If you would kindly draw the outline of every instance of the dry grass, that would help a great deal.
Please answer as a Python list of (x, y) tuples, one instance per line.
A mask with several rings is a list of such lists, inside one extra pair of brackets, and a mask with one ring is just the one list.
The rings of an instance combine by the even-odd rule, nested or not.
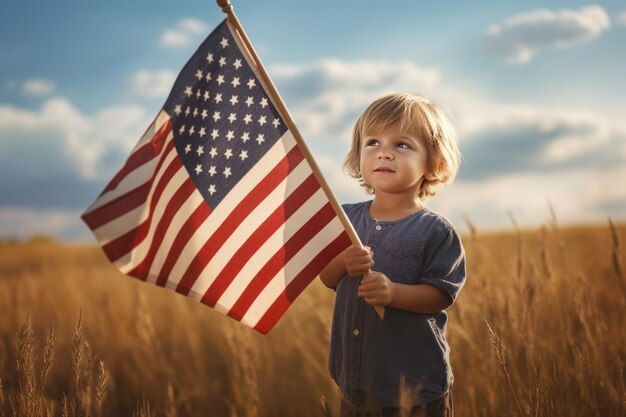
[[(333, 293), (317, 282), (310, 286), (271, 333), (264, 337), (199, 304), (171, 292), (124, 277), (114, 270), (97, 248), (64, 246), (44, 241), (0, 246), (0, 416), (228, 416), (336, 416), (339, 395), (326, 370)], [(625, 282), (622, 244), (626, 238), (626, 227), (611, 223), (606, 227), (583, 227), (561, 230), (554, 215), (550, 224), (537, 231), (514, 230), (506, 233), (482, 234), (470, 223), (470, 234), (464, 237), (468, 258), (469, 281), (450, 313), (451, 322), (448, 333), (456, 379), (454, 392), (456, 414), (463, 416), (626, 416), (625, 364), (626, 356)]]

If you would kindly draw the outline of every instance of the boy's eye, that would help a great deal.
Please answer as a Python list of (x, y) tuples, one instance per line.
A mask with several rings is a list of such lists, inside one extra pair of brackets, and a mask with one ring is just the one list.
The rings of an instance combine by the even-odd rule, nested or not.
[(378, 144), (378, 140), (374, 139), (370, 139), (366, 141), (366, 146), (373, 146), (377, 144)]
[(411, 149), (410, 145), (408, 143), (404, 142), (399, 142), (396, 146), (402, 149)]

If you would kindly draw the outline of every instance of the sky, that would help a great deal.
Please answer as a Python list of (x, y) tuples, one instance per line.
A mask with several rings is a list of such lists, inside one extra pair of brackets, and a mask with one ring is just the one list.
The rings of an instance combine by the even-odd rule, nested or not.
[[(560, 224), (605, 224), (609, 216), (616, 221), (626, 221), (626, 4), (622, 2), (543, 1), (443, 2), (343, 0), (289, 1), (234, 0), (232, 5), (339, 202), (354, 202), (370, 198), (341, 168), (350, 145), (351, 129), (359, 114), (377, 97), (395, 90), (423, 94), (446, 111), (457, 131), (463, 160), (457, 178), (425, 203), (452, 221), (461, 232), (467, 231), (468, 219), (480, 230), (511, 228), (513, 218), (520, 227), (537, 228), (551, 219), (551, 206)], [(25, 0), (0, 4), (0, 239), (45, 234), (69, 241), (95, 241), (78, 216), (88, 207), (119, 168), (163, 104), (179, 70), (201, 42), (225, 16), (213, 1), (70, 1), (46, 2)]]

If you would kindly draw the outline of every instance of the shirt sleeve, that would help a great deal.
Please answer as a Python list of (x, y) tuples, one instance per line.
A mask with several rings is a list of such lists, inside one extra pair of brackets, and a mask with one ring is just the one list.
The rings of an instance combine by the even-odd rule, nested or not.
[(435, 286), (448, 295), (451, 301), (454, 302), (466, 279), (466, 269), (465, 254), (461, 240), (455, 229), (451, 227), (443, 226), (436, 231), (431, 239), (427, 240), (423, 257), (423, 268), (419, 283), (426, 283)]

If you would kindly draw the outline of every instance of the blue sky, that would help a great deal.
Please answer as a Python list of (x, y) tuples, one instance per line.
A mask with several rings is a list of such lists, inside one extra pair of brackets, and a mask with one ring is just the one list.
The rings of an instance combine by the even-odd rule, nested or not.
[[(522, 226), (535, 227), (549, 219), (549, 201), (562, 223), (604, 222), (608, 216), (626, 221), (626, 82), (626, 4), (616, 1), (590, 3), (577, 1), (422, 2), (408, 1), (381, 2), (352, 0), (307, 2), (243, 0), (234, 2), (234, 8), (339, 200), (346, 202), (367, 198), (355, 182), (341, 172), (342, 158), (349, 148), (350, 130), (357, 116), (373, 98), (390, 91), (421, 92), (446, 109), (457, 129), (464, 159), (457, 180), (426, 203), (464, 230), (466, 215), (481, 229), (510, 227), (509, 211)], [(164, 102), (176, 74), (201, 41), (224, 16), (214, 2), (193, 0), (182, 2), (113, 1), (97, 3), (73, 1), (4, 3), (0, 8), (0, 182), (0, 237), (47, 233), (69, 240), (91, 238), (78, 216), (89, 205), (118, 168)]]

